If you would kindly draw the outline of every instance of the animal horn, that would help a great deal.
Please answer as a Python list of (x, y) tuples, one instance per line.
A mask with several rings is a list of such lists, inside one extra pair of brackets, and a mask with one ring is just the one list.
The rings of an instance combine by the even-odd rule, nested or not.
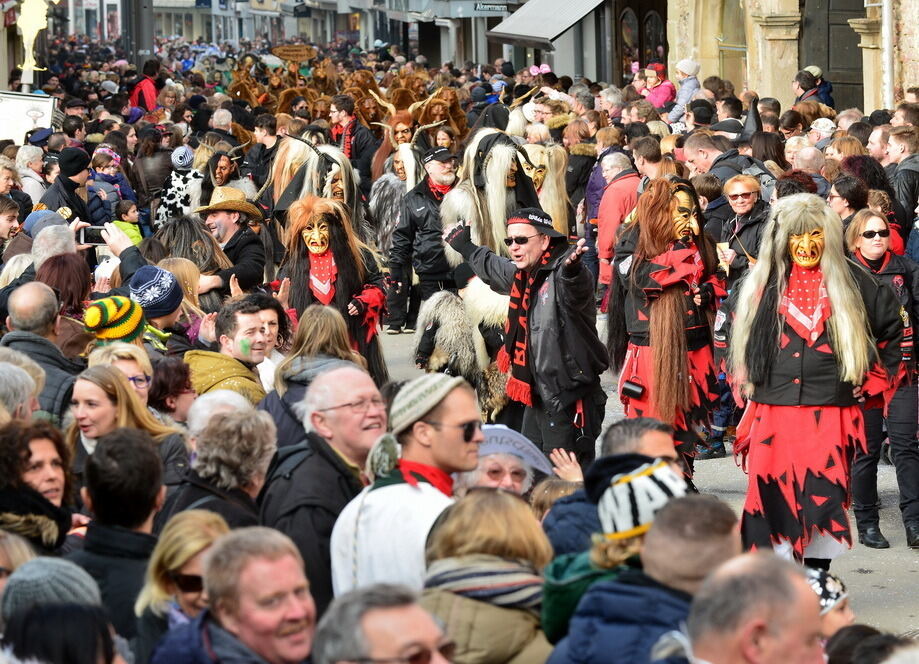
[(411, 145), (414, 147), (417, 139), (421, 134), (425, 130), (439, 126), (445, 123), (447, 120), (442, 120), (437, 122), (420, 126), (415, 132), (411, 140)]
[(373, 122), (370, 124), (382, 127), (384, 131), (389, 139), (391, 145), (396, 149), (397, 145), (393, 137), (393, 129), (388, 123)]
[(292, 138), (302, 142), (308, 146), (317, 156), (321, 158), (325, 156), (312, 142), (307, 139), (292, 134), (288, 134), (288, 138)]
[(390, 115), (396, 114), (397, 110), (393, 104), (389, 102), (385, 101), (372, 89), (368, 89), (369, 94), (382, 106), (388, 110)]
[(238, 152), (240, 152), (247, 146), (252, 142), (247, 140), (247, 142), (232, 148), (227, 153), (230, 158), (234, 160), (234, 155)]
[(525, 99), (526, 100), (534, 94), (539, 89), (533, 86), (528, 92), (513, 100), (510, 106), (511, 109), (513, 109), (524, 103)]

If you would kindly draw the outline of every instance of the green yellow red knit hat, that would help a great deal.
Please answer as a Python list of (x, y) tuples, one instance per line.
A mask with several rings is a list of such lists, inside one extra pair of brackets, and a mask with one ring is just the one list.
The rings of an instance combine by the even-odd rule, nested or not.
[(92, 302), (86, 309), (84, 315), (84, 323), (86, 330), (94, 334), (97, 339), (105, 343), (120, 341), (131, 343), (143, 333), (145, 322), (142, 308), (135, 302), (128, 298), (120, 296), (112, 296)]

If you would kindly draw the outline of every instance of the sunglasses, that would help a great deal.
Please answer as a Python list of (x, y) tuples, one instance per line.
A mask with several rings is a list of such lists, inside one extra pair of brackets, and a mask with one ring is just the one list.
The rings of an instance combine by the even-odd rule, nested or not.
[[(385, 658), (363, 658), (354, 660), (361, 664), (430, 664), (433, 658), (434, 651), (426, 647), (422, 647), (401, 657)], [(437, 652), (445, 659), (452, 662), (456, 652), (457, 645), (451, 641), (437, 647)]]
[(744, 200), (748, 199), (753, 196), (757, 192), (741, 192), (734, 194), (728, 194), (727, 197), (728, 199), (733, 200), (744, 199)]
[(436, 428), (442, 427), (446, 427), (462, 429), (464, 442), (471, 442), (477, 431), (481, 430), (482, 422), (478, 420), (471, 421), (456, 425), (447, 424), (442, 422), (430, 421), (421, 420), (425, 423)]
[(861, 234), (862, 237), (866, 239), (872, 239), (876, 236), (879, 236), (883, 238), (886, 238), (890, 236), (890, 229), (883, 229), (885, 230), (871, 231), (863, 231)]
[(177, 573), (170, 573), (170, 578), (182, 593), (200, 593), (203, 589), (203, 578), (199, 575), (189, 575)]
[(509, 247), (513, 244), (522, 245), (526, 245), (531, 238), (535, 237), (539, 234), (535, 234), (530, 236), (522, 236), (508, 237), (503, 240), (505, 245)]

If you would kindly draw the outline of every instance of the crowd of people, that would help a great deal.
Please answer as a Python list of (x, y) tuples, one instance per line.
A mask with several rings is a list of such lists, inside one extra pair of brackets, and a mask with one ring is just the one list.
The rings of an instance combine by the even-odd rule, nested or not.
[[(829, 568), (854, 543), (847, 510), (853, 505), (858, 543), (877, 550), (891, 547), (880, 528), (877, 471), (882, 456), (895, 466), (907, 547), (919, 549), (919, 413), (912, 325), (919, 312), (919, 88), (892, 110), (835, 109), (831, 85), (816, 66), (802, 69), (789, 84), (796, 98), (791, 108), (701, 72), (697, 62), (681, 59), (672, 72), (652, 61), (623, 87), (557, 75), (546, 65), (430, 63), (379, 41), (368, 52), (342, 40), (325, 46), (291, 45), (304, 61), (278, 64), (259, 47), (232, 49), (164, 42), (138, 72), (114, 49), (78, 40), (53, 42), (37, 93), (59, 98), (60, 118), (0, 147), (0, 321), (0, 659), (57, 664), (230, 664), (644, 662), (807, 664), (919, 661), (919, 647), (908, 638), (856, 623), (846, 586)], [(742, 514), (695, 487), (695, 465), (732, 453), (750, 478)], [(411, 349), (415, 378), (392, 380), (380, 335)], [(625, 417), (602, 427), (613, 398), (621, 400)], [(600, 386), (606, 371), (619, 378), (614, 394)]]

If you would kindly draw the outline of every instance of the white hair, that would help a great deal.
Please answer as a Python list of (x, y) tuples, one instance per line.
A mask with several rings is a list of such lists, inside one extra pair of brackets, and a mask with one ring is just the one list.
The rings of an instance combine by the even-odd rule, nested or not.
[(29, 402), (36, 390), (35, 382), (23, 368), (7, 362), (0, 362), (0, 403), (11, 416), (16, 417), (18, 409)]
[(255, 411), (249, 400), (238, 393), (230, 390), (221, 389), (208, 392), (196, 398), (188, 412), (186, 424), (190, 436), (197, 437), (206, 427), (212, 416), (219, 413), (237, 411)]
[(56, 225), (43, 228), (34, 239), (31, 252), (36, 270), (48, 259), (54, 256), (77, 252), (76, 243), (73, 233), (67, 225)]
[[(315, 376), (301, 401), (293, 405), (293, 411), (299, 417), (306, 433), (314, 432), (312, 421), (312, 415), (329, 407), (335, 395), (337, 386), (343, 384), (344, 378), (340, 372), (358, 373), (365, 376), (368, 374), (364, 370), (356, 366), (336, 366)], [(334, 380), (330, 374), (336, 373)]]
[(43, 158), (44, 152), (40, 147), (29, 145), (24, 145), (17, 151), (15, 163), (17, 169), (23, 170), (28, 168), (28, 164), (37, 159)]
[(217, 109), (212, 116), (212, 123), (215, 128), (227, 128), (231, 127), (232, 121), (232, 115), (230, 111), (226, 109)]
[(621, 152), (614, 152), (605, 156), (601, 161), (601, 167), (613, 167), (620, 171), (625, 170), (631, 167), (631, 163), (626, 155)]

